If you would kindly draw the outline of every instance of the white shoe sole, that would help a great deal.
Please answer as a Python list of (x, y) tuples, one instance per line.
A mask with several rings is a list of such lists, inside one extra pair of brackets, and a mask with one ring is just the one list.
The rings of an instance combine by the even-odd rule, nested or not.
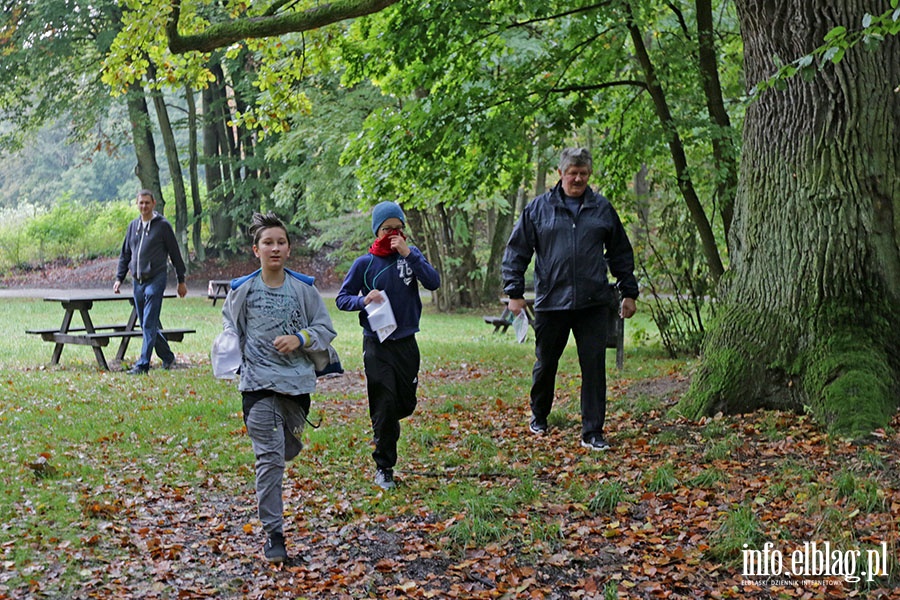
[(602, 447), (597, 447), (590, 443), (586, 442), (582, 440), (581, 442), (581, 446), (595, 451), (606, 451), (610, 449), (610, 447), (608, 444)]

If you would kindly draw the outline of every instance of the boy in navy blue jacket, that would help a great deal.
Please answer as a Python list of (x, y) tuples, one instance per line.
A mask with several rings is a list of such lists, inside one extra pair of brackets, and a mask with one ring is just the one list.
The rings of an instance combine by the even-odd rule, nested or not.
[[(399, 205), (387, 200), (375, 206), (372, 215), (372, 230), (376, 237), (367, 254), (356, 259), (350, 269), (336, 298), (337, 307), (342, 311), (359, 311), (359, 322), (363, 329), (363, 353), (370, 413), (374, 435), (375, 448), (372, 455), (376, 465), (375, 483), (384, 489), (394, 489), (393, 469), (397, 461), (397, 444), (400, 434), (400, 420), (411, 415), (415, 411), (420, 355), (415, 337), (422, 309), (418, 283), (430, 291), (440, 287), (440, 276), (417, 247), (408, 245), (404, 234), (405, 216)], [(370, 325), (366, 308), (368, 304), (383, 302), (383, 293), (388, 297), (396, 322), (396, 329), (382, 342)]]

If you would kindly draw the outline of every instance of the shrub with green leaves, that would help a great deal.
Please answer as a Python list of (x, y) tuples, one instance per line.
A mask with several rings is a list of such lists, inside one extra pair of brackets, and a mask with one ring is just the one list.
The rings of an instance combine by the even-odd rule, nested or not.
[(4, 211), (3, 225), (0, 229), (0, 269), (5, 270), (17, 266), (43, 264), (58, 258), (85, 258), (116, 255), (119, 251), (128, 222), (136, 216), (132, 203), (124, 201), (109, 203), (83, 203), (66, 199), (49, 211), (34, 209), (28, 214), (21, 210), (8, 214)]

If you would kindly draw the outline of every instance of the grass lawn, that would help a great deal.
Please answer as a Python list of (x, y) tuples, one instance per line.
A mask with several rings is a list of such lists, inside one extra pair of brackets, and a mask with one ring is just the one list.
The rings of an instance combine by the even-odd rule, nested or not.
[[(288, 467), (285, 479), (286, 535), (291, 561), (273, 569), (260, 558), (263, 536), (255, 511), (253, 456), (242, 422), (236, 384), (212, 378), (208, 348), (221, 326), (220, 307), (201, 297), (165, 301), (163, 323), (198, 330), (174, 346), (181, 368), (140, 377), (98, 370), (90, 348), (66, 346), (59, 367), (47, 367), (52, 346), (23, 330), (59, 325), (60, 306), (35, 299), (5, 299), (0, 305), (0, 495), (0, 598), (595, 598), (898, 597), (898, 516), (900, 512), (900, 421), (862, 441), (828, 437), (801, 415), (772, 411), (687, 421), (671, 410), (688, 386), (694, 360), (670, 360), (654, 343), (653, 328), (645, 314), (626, 324), (625, 368), (619, 373), (609, 352), (607, 435), (613, 449), (603, 454), (580, 448), (578, 361), (571, 341), (561, 363), (550, 435), (536, 439), (526, 429), (533, 340), (517, 345), (511, 331), (497, 336), (481, 320), (482, 311), (443, 315), (426, 310), (419, 339), (422, 356), (418, 412), (404, 422), (396, 472), (403, 485), (389, 493), (375, 486), (357, 316), (332, 310), (345, 376), (321, 380), (311, 416), (323, 424), (304, 433), (305, 450)], [(121, 322), (124, 302), (96, 307), (94, 322)], [(748, 576), (746, 558), (774, 571), (776, 551), (782, 560), (780, 576)], [(791, 560), (821, 554), (829, 543), (828, 572)], [(141, 345), (135, 340), (126, 357), (133, 361)]]

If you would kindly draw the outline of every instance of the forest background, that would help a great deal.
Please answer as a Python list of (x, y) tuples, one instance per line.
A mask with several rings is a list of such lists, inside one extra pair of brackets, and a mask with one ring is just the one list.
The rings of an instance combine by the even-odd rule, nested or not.
[[(14, 299), (3, 304), (3, 437), (6, 507), (0, 597), (78, 590), (140, 596), (292, 595), (318, 589), (324, 594), (442, 597), (644, 597), (897, 596), (897, 406), (900, 390), (900, 102), (900, 15), (896, 0), (802, 0), (546, 2), (365, 0), (273, 2), (3, 0), (0, 44), (1, 264), (5, 273), (116, 254), (138, 186), (155, 190), (194, 268), (241, 253), (247, 244), (242, 228), (254, 210), (274, 210), (290, 222), (300, 260), (326, 256), (338, 273), (368, 240), (368, 209), (383, 198), (399, 201), (408, 213), (414, 238), (442, 273), (444, 284), (425, 313), (422, 406), (407, 438), (407, 496), (375, 496), (359, 465), (368, 450), (357, 340), (338, 338), (352, 376), (321, 386), (327, 425), (308, 436), (311, 451), (292, 471), (293, 540), (307, 562), (269, 573), (255, 561), (251, 461), (227, 384), (200, 370), (219, 317), (204, 298), (189, 298), (178, 308), (202, 333), (182, 347), (187, 367), (139, 383), (96, 371), (67, 350), (72, 366), (38, 368), (44, 345), (22, 343), (22, 317), (52, 327), (59, 317), (40, 301)], [(618, 452), (595, 460), (569, 444), (578, 422), (575, 357), (566, 353), (553, 435), (545, 446), (523, 440), (530, 351), (484, 329), (478, 305), (498, 306), (500, 252), (523, 203), (550, 186), (560, 146), (589, 146), (596, 156), (593, 184), (611, 198), (630, 230), (642, 285), (641, 320), (649, 313), (660, 335), (659, 348), (634, 339), (650, 326), (630, 324), (626, 371), (610, 375), (611, 433)], [(741, 579), (743, 550), (825, 541), (867, 551), (883, 548), (889, 577), (779, 586)], [(353, 327), (351, 315), (334, 315), (342, 332)]]
[(7, 2), (0, 37), (2, 133), (2, 268), (39, 264), (56, 256), (114, 255), (135, 187), (154, 189), (192, 262), (232, 253), (243, 244), (243, 225), (255, 210), (273, 210), (288, 219), (305, 252), (328, 256), (339, 270), (365, 244), (367, 208), (383, 199), (397, 200), (406, 208), (415, 239), (442, 274), (443, 284), (432, 300), (441, 311), (496, 302), (503, 245), (524, 202), (553, 185), (553, 167), (561, 145), (585, 145), (595, 153), (594, 185), (613, 200), (631, 231), (645, 300), (670, 356), (702, 354), (701, 367), (681, 408), (687, 417), (771, 407), (807, 410), (831, 430), (862, 434), (887, 424), (898, 406), (900, 340), (889, 326), (900, 307), (900, 209), (896, 177), (898, 108), (895, 96), (898, 16), (897, 1), (849, 2), (835, 11), (819, 0), (758, 6), (756, 1), (552, 3), (504, 0), (485, 3), (352, 0), (320, 6), (313, 2), (208, 3), (159, 0)]

